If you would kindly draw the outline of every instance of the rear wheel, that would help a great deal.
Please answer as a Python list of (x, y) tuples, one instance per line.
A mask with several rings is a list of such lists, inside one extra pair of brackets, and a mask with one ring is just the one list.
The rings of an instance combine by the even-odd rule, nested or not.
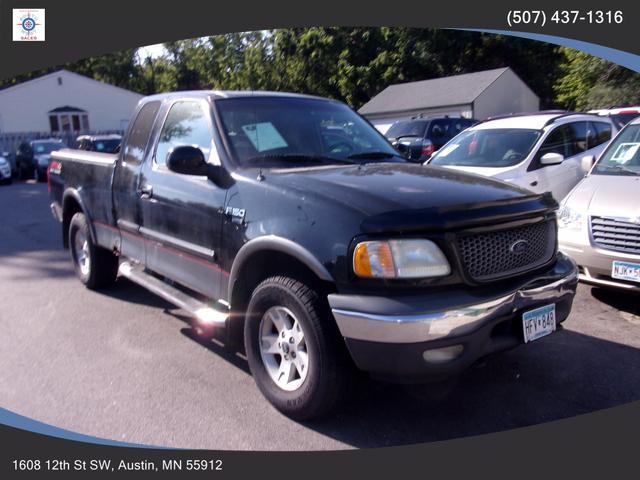
[(97, 289), (109, 286), (115, 282), (117, 276), (118, 264), (118, 258), (109, 251), (94, 244), (91, 238), (87, 221), (84, 213), (76, 213), (71, 220), (69, 228), (69, 245), (72, 260), (76, 274), (83, 284), (91, 289)]
[(288, 277), (278, 276), (269, 278), (258, 285), (254, 291), (249, 303), (245, 325), (245, 347), (250, 368), (258, 387), (264, 395), (276, 408), (289, 417), (299, 420), (316, 418), (332, 411), (346, 395), (353, 368), (342, 339), (339, 335), (321, 296), (306, 284)]

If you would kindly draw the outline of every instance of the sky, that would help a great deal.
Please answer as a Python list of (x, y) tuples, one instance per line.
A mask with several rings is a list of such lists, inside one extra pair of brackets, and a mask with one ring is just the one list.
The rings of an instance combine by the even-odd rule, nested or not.
[(141, 59), (151, 56), (152, 58), (156, 58), (162, 55), (166, 51), (161, 43), (159, 44), (150, 45), (139, 48), (137, 52)]

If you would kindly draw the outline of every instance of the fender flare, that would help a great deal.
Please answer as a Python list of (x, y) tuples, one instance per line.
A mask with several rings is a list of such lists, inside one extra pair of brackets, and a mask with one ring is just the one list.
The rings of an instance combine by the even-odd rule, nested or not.
[(235, 258), (230, 272), (228, 284), (228, 295), (231, 296), (235, 284), (242, 268), (248, 259), (255, 253), (268, 250), (276, 251), (287, 254), (295, 258), (305, 265), (322, 280), (332, 282), (334, 282), (334, 280), (324, 265), (310, 252), (299, 244), (291, 240), (274, 235), (266, 235), (251, 240), (243, 245), (238, 252)]
[[(64, 213), (66, 204), (72, 199), (74, 201), (79, 205), (82, 212), (86, 217), (92, 242), (96, 245), (97, 239), (96, 231), (90, 215), (81, 196), (80, 191), (74, 188), (67, 188), (63, 194), (62, 199), (62, 204), (63, 220), (64, 218)], [(66, 243), (66, 239), (62, 240)]]

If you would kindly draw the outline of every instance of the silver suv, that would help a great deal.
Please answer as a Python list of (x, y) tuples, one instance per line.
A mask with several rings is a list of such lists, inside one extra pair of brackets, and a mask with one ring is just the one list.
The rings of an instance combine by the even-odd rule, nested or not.
[(640, 117), (632, 121), (615, 137), (586, 177), (576, 186), (562, 202), (558, 216), (560, 249), (566, 254), (574, 258), (580, 267), (580, 278), (588, 283), (640, 292)]

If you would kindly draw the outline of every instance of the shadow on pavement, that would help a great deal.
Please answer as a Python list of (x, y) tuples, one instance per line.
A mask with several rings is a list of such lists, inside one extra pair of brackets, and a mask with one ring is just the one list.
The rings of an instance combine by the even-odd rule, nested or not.
[(616, 309), (638, 316), (640, 316), (640, 295), (636, 293), (602, 288), (594, 287), (591, 292), (594, 298)]
[(640, 350), (562, 329), (551, 337), (540, 340), (541, 344), (522, 346), (512, 351), (490, 357), (475, 365), (463, 375), (447, 394), (440, 396), (428, 386), (405, 386), (369, 382), (343, 410), (333, 418), (306, 424), (309, 428), (356, 447), (378, 447), (435, 441), (505, 430), (536, 424), (595, 411), (640, 399)]

